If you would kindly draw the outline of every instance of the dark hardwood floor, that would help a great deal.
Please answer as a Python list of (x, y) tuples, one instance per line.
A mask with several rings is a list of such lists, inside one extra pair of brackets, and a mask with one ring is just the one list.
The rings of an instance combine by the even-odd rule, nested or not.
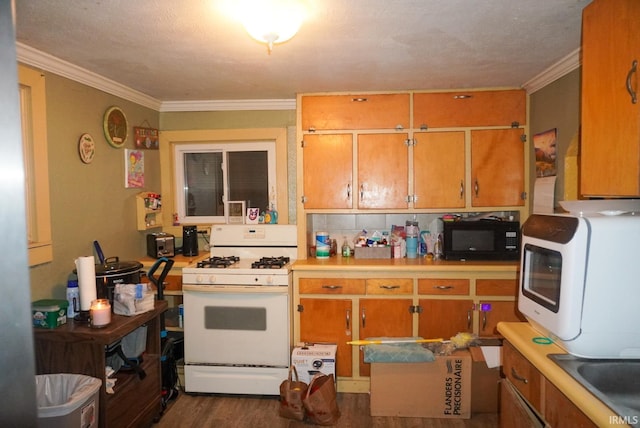
[[(232, 428), (295, 428), (315, 426), (309, 423), (282, 418), (278, 415), (279, 397), (275, 396), (202, 395), (194, 395), (181, 392), (176, 400), (172, 401), (162, 417), (152, 428), (201, 427)], [(438, 419), (387, 417), (370, 417), (369, 394), (338, 393), (338, 402), (342, 416), (335, 427), (370, 428), (370, 427), (391, 428), (493, 428), (498, 426), (498, 415), (494, 413), (490, 414), (474, 414), (471, 419)]]

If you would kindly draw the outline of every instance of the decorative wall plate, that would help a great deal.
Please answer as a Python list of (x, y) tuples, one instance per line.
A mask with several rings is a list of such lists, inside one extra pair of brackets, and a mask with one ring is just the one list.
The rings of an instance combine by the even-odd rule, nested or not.
[(93, 139), (91, 135), (87, 133), (81, 135), (78, 144), (78, 150), (80, 158), (83, 163), (87, 164), (91, 163), (95, 155), (95, 144)]
[(120, 148), (123, 147), (128, 135), (128, 125), (126, 117), (120, 108), (112, 105), (104, 114), (103, 127), (105, 137), (110, 145), (116, 148)]

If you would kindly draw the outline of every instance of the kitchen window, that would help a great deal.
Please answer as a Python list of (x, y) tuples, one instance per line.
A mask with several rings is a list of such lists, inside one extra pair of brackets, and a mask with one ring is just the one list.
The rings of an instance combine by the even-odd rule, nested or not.
[(246, 207), (257, 207), (264, 211), (276, 198), (276, 143), (271, 141), (217, 143), (181, 144), (175, 146), (176, 200), (178, 219), (181, 223), (201, 224), (206, 223), (224, 223), (229, 214), (229, 206), (226, 202), (245, 202)]
[(24, 160), (26, 213), (29, 265), (32, 266), (52, 261), (53, 257), (52, 250), (48, 169), (45, 78), (42, 73), (24, 66), (18, 65), (20, 107)]

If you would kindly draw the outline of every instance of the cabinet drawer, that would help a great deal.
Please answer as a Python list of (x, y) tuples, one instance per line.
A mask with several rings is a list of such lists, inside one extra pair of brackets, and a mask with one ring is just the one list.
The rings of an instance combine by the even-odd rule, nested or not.
[(437, 295), (468, 295), (470, 291), (469, 279), (445, 279), (430, 278), (426, 279), (418, 279), (418, 294)]
[(503, 366), (504, 376), (510, 380), (520, 393), (535, 409), (541, 409), (541, 388), (542, 376), (538, 370), (525, 358), (510, 343), (505, 341), (503, 344)]
[(515, 279), (480, 279), (476, 280), (476, 294), (482, 296), (516, 296), (517, 292), (517, 280)]
[(181, 291), (182, 289), (182, 276), (180, 275), (167, 275), (164, 281), (165, 291), (170, 290)]
[(366, 279), (366, 294), (413, 294), (413, 279), (409, 278), (378, 278), (374, 279)]
[(409, 128), (409, 94), (367, 94), (365, 95), (333, 95), (303, 96), (301, 101), (302, 107), (301, 126), (303, 130), (315, 129), (320, 130), (369, 129), (393, 129), (399, 126), (403, 128)]
[(365, 279), (338, 278), (301, 278), (299, 281), (299, 294), (364, 294), (365, 290)]
[(505, 90), (503, 91), (467, 91), (436, 93), (420, 93), (414, 94), (414, 120), (413, 127), (417, 129), (425, 125), (430, 128), (480, 126), (507, 126), (517, 121), (520, 125), (526, 124), (526, 101), (525, 90)]

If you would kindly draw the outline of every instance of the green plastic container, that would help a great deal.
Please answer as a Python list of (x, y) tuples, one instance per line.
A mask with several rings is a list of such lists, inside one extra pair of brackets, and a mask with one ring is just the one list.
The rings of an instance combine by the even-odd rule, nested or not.
[(67, 319), (66, 315), (67, 313), (68, 301), (64, 300), (49, 299), (37, 300), (39, 301), (32, 302), (32, 312), (33, 326), (39, 328), (46, 328), (51, 329), (56, 328), (66, 323)]

